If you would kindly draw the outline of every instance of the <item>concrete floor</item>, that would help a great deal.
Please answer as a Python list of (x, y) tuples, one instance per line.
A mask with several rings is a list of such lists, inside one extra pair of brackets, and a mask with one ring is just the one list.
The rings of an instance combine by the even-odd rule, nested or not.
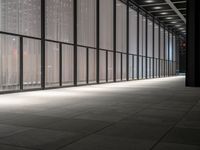
[(41, 91), (0, 95), (0, 150), (200, 150), (200, 88), (188, 88), (184, 87), (184, 77), (172, 77), (170, 78), (145, 80), (99, 85), (85, 86), (81, 87)]

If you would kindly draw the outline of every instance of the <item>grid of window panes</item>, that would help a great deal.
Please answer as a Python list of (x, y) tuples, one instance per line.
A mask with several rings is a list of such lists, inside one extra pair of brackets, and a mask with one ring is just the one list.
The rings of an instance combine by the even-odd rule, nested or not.
[[(43, 87), (49, 88), (63, 86), (69, 86), (85, 84), (90, 84), (108, 82), (128, 80), (153, 78), (176, 75), (176, 35), (154, 20), (151, 16), (134, 5), (132, 5), (128, 8), (126, 4), (120, 0), (75, 0), (58, 0), (0, 0), (0, 92), (31, 89), (40, 89)], [(46, 16), (41, 16), (43, 11)], [(41, 4), (45, 1), (45, 7)], [(42, 29), (42, 22), (44, 26)]]

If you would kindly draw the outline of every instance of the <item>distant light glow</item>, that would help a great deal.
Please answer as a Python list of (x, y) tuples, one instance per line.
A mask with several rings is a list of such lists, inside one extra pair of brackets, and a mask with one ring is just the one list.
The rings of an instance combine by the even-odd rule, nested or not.
[(161, 9), (163, 7), (157, 6), (153, 8), (155, 9), (158, 10), (156, 9)]

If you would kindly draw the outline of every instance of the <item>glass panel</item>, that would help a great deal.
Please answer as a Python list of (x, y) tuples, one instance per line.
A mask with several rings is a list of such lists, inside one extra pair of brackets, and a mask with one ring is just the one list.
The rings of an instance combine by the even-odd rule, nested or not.
[(3, 31), (8, 32), (25, 35), (37, 37), (40, 37), (41, 35), (41, 0), (0, 0), (0, 13), (1, 11), (0, 20), (0, 30)]
[(144, 16), (140, 14), (139, 23), (139, 31), (140, 31), (139, 35), (140, 33), (139, 38), (139, 55), (144, 56), (146, 55), (146, 20), (145, 16)]
[(78, 30), (78, 34), (77, 38), (78, 42), (79, 45), (83, 45), (87, 46), (96, 47), (96, 0), (77, 0), (77, 8), (78, 6), (77, 12)]
[(78, 84), (86, 84), (86, 75), (87, 73), (86, 66), (87, 68), (86, 63), (86, 48), (84, 48), (78, 47), (77, 56), (77, 61), (78, 59), (77, 64), (77, 78)]
[(58, 86), (59, 84), (59, 44), (50, 42), (46, 42), (45, 60), (45, 67), (46, 65), (45, 71), (46, 69), (45, 77), (46, 87)]
[(160, 35), (161, 33), (160, 38), (160, 51), (161, 49), (160, 53), (161, 57), (160, 55), (161, 59), (164, 59), (164, 30), (165, 29), (161, 28), (161, 32)]
[(19, 78), (20, 80), (19, 73), (19, 38), (18, 38), (14, 36), (4, 35), (0, 34), (0, 62), (1, 60), (0, 67), (0, 91), (17, 90), (19, 89)]
[(116, 50), (120, 52), (126, 52), (126, 31), (127, 33), (126, 29), (127, 25), (126, 24), (127, 20), (126, 22), (126, 5), (119, 0), (117, 0), (116, 9)]
[(169, 45), (168, 40), (168, 31), (165, 31), (165, 59), (168, 60), (168, 50), (169, 52), (168, 45)]
[(101, 82), (105, 82), (106, 80), (106, 52), (104, 51), (100, 51), (100, 80)]
[(96, 50), (92, 49), (89, 49), (89, 83), (95, 83), (96, 81)]
[(119, 81), (121, 80), (121, 55), (122, 54), (118, 53), (116, 55), (116, 80)]
[(122, 70), (123, 68), (122, 73), (122, 79), (125, 80), (126, 80), (126, 72), (127, 68), (126, 65), (127, 61), (126, 63), (127, 58), (126, 54), (123, 54), (122, 58), (123, 56), (122, 60), (123, 58), (122, 63)]
[(158, 54), (159, 56), (159, 28), (158, 24), (155, 24), (155, 26), (154, 33), (155, 31), (154, 38), (154, 46), (155, 58), (159, 58)]
[(129, 79), (133, 79), (133, 58), (132, 57), (134, 56), (130, 55), (129, 56)]
[(46, 3), (46, 15), (45, 19), (46, 23), (46, 38), (48, 39), (65, 42), (72, 43), (73, 43), (73, 0), (47, 0)]
[(113, 0), (100, 0), (100, 34), (99, 32), (100, 36), (100, 48), (104, 49), (113, 50)]
[(113, 81), (113, 52), (108, 52), (108, 81)]
[(23, 79), (24, 89), (36, 88), (40, 88), (41, 86), (41, 41), (32, 39), (24, 38), (23, 44), (24, 42), (23, 49)]
[(137, 79), (137, 56), (134, 56), (134, 66), (133, 64), (134, 68), (134, 79)]
[(62, 47), (62, 84), (65, 85), (72, 85), (74, 80), (74, 66), (73, 68), (74, 61), (73, 57), (74, 55), (73, 51), (74, 47), (72, 46), (63, 44)]
[(130, 39), (129, 44), (129, 50), (130, 48), (129, 53), (132, 54), (137, 54), (137, 12), (134, 10), (130, 8), (129, 11), (129, 41)]
[(140, 55), (139, 60), (139, 79), (142, 79), (142, 74), (143, 76), (142, 71), (142, 64), (143, 66), (142, 61), (142, 57)]
[(148, 19), (148, 57), (153, 57), (153, 46), (152, 48), (153, 44), (153, 25), (152, 21)]

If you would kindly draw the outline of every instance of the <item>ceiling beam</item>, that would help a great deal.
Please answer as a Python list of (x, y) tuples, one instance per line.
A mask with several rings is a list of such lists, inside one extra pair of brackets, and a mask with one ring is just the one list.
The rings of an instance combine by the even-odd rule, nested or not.
[[(173, 9), (169, 9), (163, 10), (164, 9), (161, 9), (157, 10), (149, 11), (147, 12), (154, 13), (159, 12), (157, 13), (162, 12), (163, 12), (166, 11), (164, 12), (171, 11), (175, 11)], [(177, 10), (180, 10), (178, 11), (186, 10), (186, 8), (181, 8)]]
[[(151, 4), (147, 4), (141, 5), (141, 7), (145, 7), (154, 6), (166, 5), (168, 3), (155, 3)], [(179, 4), (186, 3), (186, 1), (176, 1), (178, 2), (173, 2), (173, 4)]]
[(186, 25), (186, 20), (182, 13), (179, 11), (181, 9), (177, 9), (177, 7), (170, 1), (172, 0), (165, 0), (167, 4), (168, 2), (169, 5), (177, 14), (184, 22)]

